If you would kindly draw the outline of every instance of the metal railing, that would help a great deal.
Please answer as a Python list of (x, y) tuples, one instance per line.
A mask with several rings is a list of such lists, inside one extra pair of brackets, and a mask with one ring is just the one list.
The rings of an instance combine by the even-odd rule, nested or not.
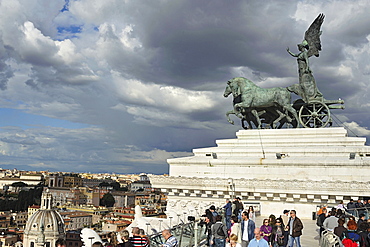
[(348, 209), (347, 207), (346, 211), (347, 213), (352, 215), (356, 217), (359, 217), (360, 214), (364, 214), (365, 215), (365, 219), (368, 219), (369, 217), (369, 215), (370, 207), (362, 207), (360, 208), (352, 208)]
[[(205, 225), (200, 223), (199, 221), (193, 221), (191, 222), (177, 225), (171, 228), (171, 234), (178, 240), (179, 246), (180, 247), (200, 246), (199, 245), (199, 243), (203, 241), (206, 237), (205, 232)], [(150, 242), (150, 246), (156, 247), (160, 246), (166, 242), (166, 240), (162, 237), (161, 233), (157, 233), (149, 236)]]
[(342, 247), (343, 245), (341, 241), (338, 236), (336, 236), (333, 232), (327, 230), (323, 231), (320, 237), (319, 247)]

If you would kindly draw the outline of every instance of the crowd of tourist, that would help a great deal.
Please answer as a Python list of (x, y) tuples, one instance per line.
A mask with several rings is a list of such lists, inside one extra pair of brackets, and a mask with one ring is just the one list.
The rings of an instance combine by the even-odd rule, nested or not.
[[(150, 246), (149, 238), (145, 234), (144, 230), (137, 227), (132, 227), (132, 234), (131, 238), (128, 230), (122, 230), (119, 234), (112, 232), (108, 234), (106, 243), (104, 245), (106, 247), (146, 247)], [(166, 229), (162, 231), (162, 236), (166, 242), (161, 247), (178, 247), (178, 240), (172, 235), (170, 230)], [(103, 244), (97, 241), (92, 247), (103, 247)], [(117, 240), (117, 235), (120, 235), (121, 241)]]
[[(205, 227), (205, 233), (207, 236), (206, 245), (212, 247), (292, 247), (294, 246), (301, 247), (300, 238), (302, 234), (303, 224), (296, 214), (296, 210), (284, 210), (281, 215), (277, 216), (272, 214), (267, 218), (263, 219), (260, 226), (256, 221), (256, 216), (253, 205), (245, 209), (240, 199), (237, 196), (233, 201), (227, 200), (222, 214), (217, 212), (216, 207), (212, 205), (206, 210), (204, 215)], [(342, 200), (337, 206), (330, 209), (323, 207), (317, 212), (317, 218), (316, 223), (319, 229), (321, 239), (325, 237), (328, 233), (335, 234), (341, 242), (343, 246), (370, 247), (370, 220), (367, 208), (370, 208), (370, 200), (362, 202), (360, 199), (355, 202), (351, 199), (349, 203), (345, 206)], [(144, 230), (134, 226), (132, 229), (132, 235), (126, 230), (121, 231), (119, 235), (122, 240), (118, 241), (116, 232), (109, 235), (105, 247), (145, 247), (150, 246), (149, 238), (145, 235)], [(171, 234), (170, 230), (162, 230), (162, 236), (165, 241), (162, 247), (178, 247), (178, 240)], [(100, 244), (92, 247), (101, 247), (104, 245)], [(57, 247), (64, 247), (60, 245)]]
[(262, 247), (272, 247), (287, 246), (292, 247), (295, 241), (297, 247), (300, 247), (300, 237), (302, 234), (303, 225), (301, 220), (296, 215), (296, 210), (284, 210), (282, 215), (277, 217), (274, 215), (270, 215), (268, 219), (264, 219), (261, 226), (256, 225), (256, 217), (253, 206), (251, 206), (245, 210), (241, 201), (240, 198), (236, 197), (233, 202), (227, 199), (224, 207), (225, 211), (223, 216), (218, 214), (215, 207), (213, 206), (206, 210), (205, 215), (207, 241), (207, 245), (213, 247), (253, 247), (257, 246)]
[(363, 203), (360, 199), (355, 202), (351, 199), (346, 208), (342, 200), (337, 207), (334, 207), (330, 210), (324, 207), (320, 208), (317, 219), (316, 223), (320, 228), (320, 237), (325, 237), (326, 232), (331, 232), (335, 234), (340, 240), (345, 247), (349, 246), (370, 247), (370, 220), (367, 213), (370, 208), (370, 200), (364, 200)]

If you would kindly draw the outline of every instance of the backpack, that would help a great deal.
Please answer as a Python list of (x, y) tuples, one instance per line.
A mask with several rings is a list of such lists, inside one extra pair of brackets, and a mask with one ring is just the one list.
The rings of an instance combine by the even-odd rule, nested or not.
[(316, 224), (317, 226), (322, 227), (323, 225), (322, 217), (321, 216), (320, 218), (321, 214), (317, 217)]
[(224, 225), (220, 224), (216, 232), (217, 234), (218, 235), (222, 237), (225, 237), (225, 234), (222, 228), (223, 226)]
[(280, 246), (284, 246), (285, 242), (284, 240), (284, 236), (282, 230), (278, 228), (276, 231), (276, 241), (279, 247)]
[(278, 247), (279, 246), (284, 246), (285, 242), (284, 240), (284, 236), (280, 237), (278, 235), (277, 240)]
[(344, 234), (344, 239), (342, 241), (342, 245), (343, 243), (344, 247), (359, 247), (360, 245), (360, 241), (361, 237), (358, 233), (350, 231), (345, 231)]
[(346, 238), (342, 240), (342, 243), (344, 247), (357, 247), (359, 246), (356, 242), (351, 239), (347, 238)]

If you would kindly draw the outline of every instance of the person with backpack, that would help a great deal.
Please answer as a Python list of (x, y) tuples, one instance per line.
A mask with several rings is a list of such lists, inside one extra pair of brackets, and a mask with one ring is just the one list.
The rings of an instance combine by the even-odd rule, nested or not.
[(228, 242), (228, 235), (226, 227), (222, 222), (222, 217), (221, 215), (217, 215), (216, 218), (216, 223), (212, 225), (211, 230), (212, 237), (211, 244), (214, 244), (215, 246), (216, 247), (225, 247), (226, 243), (227, 240)]
[(320, 238), (322, 233), (325, 229), (323, 226), (323, 224), (327, 216), (326, 213), (327, 215), (327, 210), (328, 209), (324, 208), (323, 207), (322, 212), (320, 215), (318, 215), (316, 222), (316, 224), (319, 228), (320, 226)]
[(364, 247), (363, 243), (365, 242), (361, 241), (361, 237), (357, 232), (357, 223), (353, 220), (349, 220), (347, 224), (347, 226), (348, 230), (344, 231), (343, 234), (343, 238), (342, 243), (344, 247)]

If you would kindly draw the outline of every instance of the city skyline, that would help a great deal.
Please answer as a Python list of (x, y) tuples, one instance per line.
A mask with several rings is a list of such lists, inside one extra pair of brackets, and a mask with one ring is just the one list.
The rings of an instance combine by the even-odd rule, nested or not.
[(227, 80), (239, 76), (249, 78), (261, 87), (285, 87), (297, 83), (297, 62), (286, 51), (287, 47), (297, 53), (297, 44), (302, 41), (304, 32), (320, 12), (326, 15), (322, 28), (322, 51), (319, 58), (311, 57), (310, 62), (318, 87), (326, 99), (345, 99), (346, 110), (332, 110), (337, 123), (343, 122), (353, 135), (370, 137), (369, 102), (368, 98), (370, 66), (370, 31), (369, 2), (363, 0), (353, 1), (234, 1), (142, 1), (54, 0), (3, 0), (0, 5), (3, 14), (0, 18), (0, 143), (0, 168), (7, 169), (72, 172), (115, 173), (168, 173), (167, 158), (190, 156), (193, 148), (215, 146), (215, 139), (235, 138), (235, 132), (241, 128), (239, 121), (233, 126), (226, 121), (225, 112), (232, 109), (232, 97), (226, 99), (222, 96)]

